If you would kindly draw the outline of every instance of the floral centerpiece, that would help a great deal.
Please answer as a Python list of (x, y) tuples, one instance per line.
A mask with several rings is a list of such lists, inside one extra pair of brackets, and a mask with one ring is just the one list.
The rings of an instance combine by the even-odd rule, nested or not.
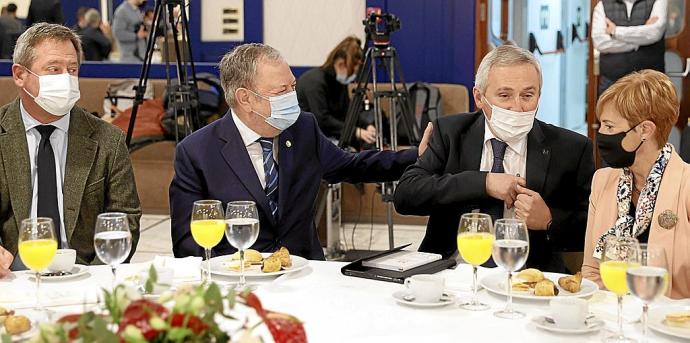
[[(233, 341), (262, 342), (259, 338), (252, 335), (252, 330), (261, 324), (265, 324), (276, 343), (298, 343), (307, 342), (306, 334), (302, 323), (293, 316), (264, 309), (258, 297), (250, 292), (238, 293), (231, 289), (224, 295), (216, 283), (210, 283), (192, 287), (180, 288), (174, 293), (163, 294), (156, 302), (142, 298), (140, 293), (123, 285), (119, 285), (111, 291), (104, 291), (105, 307), (102, 313), (90, 312), (63, 316), (54, 323), (41, 325), (39, 331), (31, 341), (44, 343), (71, 342), (137, 343), (142, 342), (226, 342)], [(245, 306), (254, 309), (262, 321), (250, 328), (245, 321), (242, 329), (235, 333), (239, 337), (235, 337), (221, 328), (220, 322), (226, 320), (239, 322), (238, 316), (233, 315), (237, 306)], [(152, 266), (144, 288), (146, 293), (151, 293), (157, 281), (156, 269)]]

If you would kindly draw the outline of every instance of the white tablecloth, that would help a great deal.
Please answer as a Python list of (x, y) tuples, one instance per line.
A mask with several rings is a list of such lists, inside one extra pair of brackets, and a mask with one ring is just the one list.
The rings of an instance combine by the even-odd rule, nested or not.
[[(606, 328), (596, 333), (584, 335), (564, 335), (547, 332), (535, 327), (530, 321), (533, 316), (548, 314), (548, 301), (533, 302), (515, 299), (515, 308), (526, 313), (526, 318), (515, 320), (500, 319), (493, 316), (493, 312), (505, 307), (505, 297), (493, 295), (482, 289), (478, 294), (481, 300), (491, 305), (491, 310), (479, 312), (466, 311), (455, 305), (438, 308), (415, 308), (397, 304), (391, 295), (396, 291), (403, 289), (403, 285), (344, 276), (339, 272), (344, 263), (316, 261), (310, 261), (309, 266), (301, 271), (275, 278), (250, 279), (257, 287), (256, 291), (266, 308), (295, 315), (303, 321), (310, 342), (452, 342), (465, 341), (490, 342), (598, 342), (616, 328), (616, 314), (615, 298), (609, 292), (601, 292), (590, 298), (590, 310), (606, 321)], [(45, 305), (63, 305), (52, 307), (56, 311), (78, 311), (84, 308), (82, 302), (93, 302), (99, 289), (110, 286), (112, 276), (108, 266), (92, 266), (88, 275), (71, 280), (42, 283), (43, 297)], [(0, 305), (12, 308), (33, 305), (34, 282), (25, 272), (20, 272), (7, 279), (0, 280)], [(444, 271), (439, 274), (446, 277), (447, 288), (461, 300), (470, 298), (471, 268), (461, 264), (457, 269)], [(640, 305), (635, 299), (626, 299), (624, 310), (628, 319), (634, 320), (640, 312)], [(117, 273), (121, 278), (147, 269), (147, 264), (122, 265)], [(627, 335), (641, 339), (641, 324), (625, 324), (624, 329)], [(680, 340), (650, 332), (650, 342), (680, 342)], [(479, 277), (499, 271), (480, 268)], [(214, 276), (214, 280), (222, 284), (233, 279)], [(671, 301), (663, 298), (657, 306)]]

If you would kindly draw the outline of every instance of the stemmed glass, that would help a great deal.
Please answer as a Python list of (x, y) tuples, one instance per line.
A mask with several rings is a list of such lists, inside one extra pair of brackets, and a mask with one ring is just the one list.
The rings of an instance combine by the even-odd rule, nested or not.
[(36, 285), (36, 311), (41, 313), (45, 312), (41, 302), (40, 290), (41, 278), (41, 272), (47, 269), (53, 260), (57, 250), (57, 243), (53, 221), (51, 218), (40, 217), (34, 218), (24, 219), (21, 223), (18, 240), (18, 248), (20, 257), (24, 265), (35, 273)]
[(490, 215), (481, 213), (466, 213), (461, 216), (457, 238), (458, 251), (463, 259), (473, 267), (473, 294), (471, 302), (461, 304), (460, 307), (467, 310), (477, 311), (481, 311), (489, 309), (489, 305), (479, 302), (477, 298), (477, 272), (478, 266), (486, 262), (491, 256), (494, 238), (492, 226), (492, 221)]
[(630, 342), (635, 341), (623, 335), (623, 319), (622, 314), (623, 300), (623, 296), (629, 292), (626, 277), (627, 269), (639, 267), (640, 249), (637, 239), (630, 237), (624, 237), (610, 236), (605, 239), (603, 249), (601, 263), (599, 267), (602, 280), (607, 289), (617, 295), (618, 303), (618, 332), (612, 336), (606, 338), (604, 342)]
[(94, 240), (94, 245), (97, 257), (104, 263), (110, 265), (113, 276), (112, 283), (112, 289), (115, 289), (116, 283), (116, 267), (127, 259), (131, 251), (132, 245), (132, 238), (126, 213), (112, 212), (109, 213), (102, 213), (97, 216)]
[(240, 276), (239, 281), (236, 285), (236, 289), (242, 290), (247, 286), (244, 273), (244, 256), (245, 250), (251, 247), (258, 238), (260, 226), (258, 212), (254, 201), (234, 201), (228, 203), (225, 216), (227, 225), (225, 231), (226, 238), (231, 245), (239, 250), (240, 256)]
[(640, 244), (640, 267), (632, 267), (627, 270), (627, 284), (631, 294), (643, 302), (643, 313), (642, 318), (643, 334), (643, 338), (647, 340), (648, 324), (648, 305), (666, 292), (668, 285), (668, 269), (665, 251), (662, 247), (656, 246), (651, 247), (646, 244)]
[(200, 200), (194, 202), (191, 217), (191, 230), (192, 236), (196, 243), (205, 249), (206, 267), (206, 271), (202, 275), (202, 283), (211, 283), (211, 266), (210, 262), (211, 256), (211, 249), (217, 245), (222, 240), (226, 225), (225, 223), (223, 210), (221, 201), (215, 200)]
[(505, 309), (494, 313), (495, 316), (508, 319), (517, 319), (526, 316), (523, 312), (516, 311), (512, 309), (512, 273), (522, 268), (527, 259), (529, 251), (529, 243), (528, 230), (525, 222), (518, 219), (498, 219), (494, 225), (495, 233), (495, 240), (493, 244), (493, 258), (496, 264), (505, 269), (508, 273), (506, 286), (508, 295)]

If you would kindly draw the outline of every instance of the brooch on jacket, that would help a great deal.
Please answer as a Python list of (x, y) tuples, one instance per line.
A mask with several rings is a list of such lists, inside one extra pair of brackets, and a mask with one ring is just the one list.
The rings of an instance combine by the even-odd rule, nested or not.
[(661, 227), (667, 230), (673, 229), (676, 225), (678, 221), (678, 216), (670, 210), (664, 210), (658, 217), (658, 222)]

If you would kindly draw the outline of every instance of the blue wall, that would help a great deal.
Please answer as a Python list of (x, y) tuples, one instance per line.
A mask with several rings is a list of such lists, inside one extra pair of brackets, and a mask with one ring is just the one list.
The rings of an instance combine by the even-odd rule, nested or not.
[[(367, 6), (380, 7), (400, 18), (402, 25), (400, 30), (392, 34), (392, 44), (397, 48), (406, 81), (420, 81), (463, 84), (471, 88), (473, 82), (474, 66), (474, 22), (475, 0), (367, 0)], [(192, 51), (195, 61), (215, 63), (227, 51), (241, 42), (215, 42), (201, 43), (200, 38), (201, 34), (200, 1), (191, 1), (190, 16), (190, 31), (192, 39)], [(245, 42), (261, 42), (263, 38), (263, 1), (255, 0), (245, 0)], [(63, 11), (68, 25), (76, 24), (76, 11), (80, 6), (99, 7), (99, 0), (72, 0), (63, 2)], [(309, 68), (293, 68), (294, 73), (298, 76)], [(123, 0), (113, 0), (115, 9)], [(146, 7), (152, 7), (154, 1), (149, 1)]]

